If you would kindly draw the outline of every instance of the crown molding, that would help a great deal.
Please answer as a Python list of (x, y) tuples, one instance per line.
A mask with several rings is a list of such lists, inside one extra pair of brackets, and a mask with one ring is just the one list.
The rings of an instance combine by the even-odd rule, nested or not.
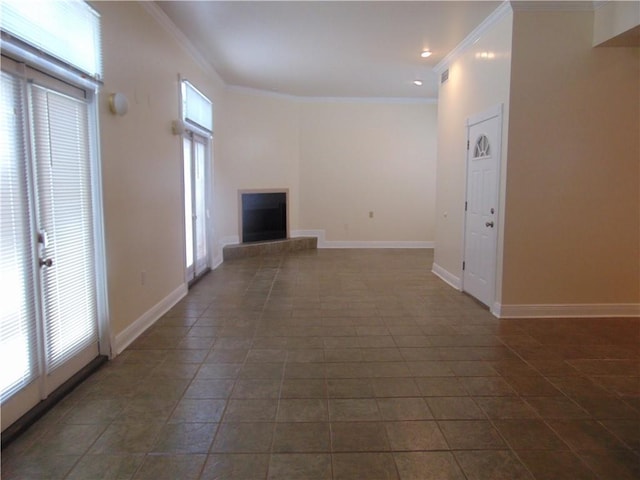
[(138, 4), (153, 17), (155, 21), (169, 33), (183, 49), (205, 72), (209, 74), (219, 83), (224, 86), (226, 84), (217, 72), (213, 66), (190, 41), (186, 36), (173, 22), (166, 14), (166, 13), (157, 6), (155, 2), (142, 0), (138, 0)]
[(512, 6), (513, 2), (504, 1), (470, 33), (452, 50), (432, 69), (439, 75), (444, 72), (451, 63), (463, 54), (474, 44), (480, 39), (482, 35), (492, 27), (505, 16), (512, 11)]
[(341, 103), (392, 104), (437, 104), (438, 102), (437, 98), (400, 97), (298, 97), (298, 100), (303, 103)]
[(437, 104), (437, 98), (396, 97), (321, 97), (301, 96), (286, 94), (265, 90), (233, 85), (226, 85), (226, 91), (235, 92), (250, 95), (274, 98), (305, 103), (363, 103), (370, 104), (374, 103), (383, 104)]
[(523, 0), (513, 0), (510, 2), (514, 11), (593, 11), (598, 5), (598, 7), (607, 2), (585, 1), (577, 0), (573, 1), (569, 0), (552, 1), (546, 0), (539, 1)]

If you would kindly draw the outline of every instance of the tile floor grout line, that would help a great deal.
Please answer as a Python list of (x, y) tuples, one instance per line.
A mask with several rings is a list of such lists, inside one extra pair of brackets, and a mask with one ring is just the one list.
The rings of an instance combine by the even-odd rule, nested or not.
[[(112, 372), (125, 372), (133, 380), (147, 379), (146, 392), (164, 376), (179, 378), (193, 372), (188, 382), (176, 381), (163, 390), (170, 394), (187, 383), (162, 424), (166, 426), (194, 381), (208, 363), (215, 366), (232, 359), (208, 357), (217, 348), (233, 348), (246, 350), (225, 398), (218, 405), (223, 408), (205, 455), (181, 455), (175, 467), (166, 464), (169, 453), (152, 453), (157, 438), (141, 457), (134, 455), (124, 474), (148, 479), (160, 468), (174, 468), (175, 478), (188, 471), (202, 479), (230, 468), (251, 471), (265, 479), (280, 474), (293, 479), (295, 467), (334, 479), (351, 470), (387, 472), (404, 480), (409, 470), (438, 466), (465, 479), (488, 473), (478, 461), (483, 457), (491, 468), (500, 468), (513, 479), (544, 478), (544, 462), (558, 460), (557, 471), (564, 478), (593, 475), (603, 478), (612, 471), (606, 462), (633, 476), (637, 469), (634, 459), (640, 458), (635, 435), (603, 418), (620, 417), (629, 422), (638, 415), (637, 405), (617, 392), (637, 388), (629, 379), (598, 381), (590, 371), (604, 375), (621, 365), (630, 373), (640, 358), (631, 347), (619, 352), (622, 363), (602, 362), (614, 347), (605, 346), (594, 353), (571, 345), (578, 342), (568, 337), (557, 348), (560, 355), (577, 359), (570, 363), (563, 358), (560, 373), (554, 374), (555, 365), (536, 362), (556, 338), (550, 336), (536, 347), (518, 346), (529, 338), (508, 336), (542, 332), (548, 326), (490, 318), (458, 293), (438, 287), (440, 281), (396, 258), (404, 258), (414, 263), (415, 254), (397, 256), (395, 252), (321, 252), (230, 264), (210, 281), (206, 280), (157, 327), (189, 325), (179, 343), (163, 339), (172, 329), (159, 329), (158, 343), (148, 337), (127, 359), (137, 361), (123, 369), (120, 362)], [(261, 389), (257, 394), (270, 400), (263, 405), (276, 411), (271, 433), (265, 456), (248, 454), (252, 434), (213, 457), (213, 447), (234, 395), (253, 399), (252, 384)], [(320, 399), (327, 413), (328, 451), (314, 443), (287, 442), (280, 457), (273, 462), (279, 414), (289, 371), (295, 374), (291, 399)], [(357, 411), (338, 417), (344, 425), (375, 423), (385, 430), (375, 435), (386, 440), (388, 448), (365, 451), (373, 442), (333, 444), (333, 420), (329, 415), (333, 399), (374, 401), (377, 419), (365, 419)], [(110, 382), (87, 387), (45, 424), (53, 433), (83, 400), (111, 385), (136, 386), (136, 382)], [(529, 417), (549, 441), (539, 446), (536, 437), (517, 443), (519, 420), (502, 421), (501, 405), (514, 405), (513, 417)], [(409, 431), (434, 428), (444, 440), (441, 450), (422, 440), (412, 443), (399, 425), (406, 421)], [(277, 372), (254, 367), (264, 360), (281, 362), (279, 382), (240, 383), (245, 375), (250, 380)], [(578, 436), (550, 417), (568, 417), (582, 411), (587, 430)], [(186, 353), (207, 343), (205, 337), (187, 342), (188, 335), (210, 334), (209, 329), (193, 330), (195, 325), (217, 326), (216, 339), (203, 353)], [(409, 398), (421, 398), (425, 411), (433, 418), (423, 419), (404, 413)], [(460, 398), (460, 408), (438, 420), (433, 405), (448, 404), (446, 397)], [(72, 478), (89, 471), (84, 459), (89, 447), (62, 476)], [(145, 348), (158, 351), (149, 367), (135, 365)], [(26, 471), (15, 458), (8, 462), (7, 480)], [(604, 392), (612, 402), (583, 402), (579, 396)], [(637, 319), (620, 321), (619, 336), (640, 326)], [(395, 337), (404, 335), (425, 335), (422, 346)], [(571, 332), (572, 324), (553, 319), (554, 331)], [(342, 317), (320, 306), (345, 304)], [(239, 419), (244, 431), (265, 423)], [(582, 447), (602, 449), (597, 456), (585, 456)], [(176, 439), (182, 444), (192, 438), (186, 428)], [(329, 391), (331, 380), (344, 381), (341, 389)], [(391, 432), (409, 440), (391, 445)], [(610, 330), (606, 321), (588, 334)], [(304, 462), (312, 457), (322, 461), (314, 467)], [(30, 468), (41, 468), (48, 463), (38, 459)], [(560, 379), (568, 373), (587, 380)], [(379, 287), (394, 278), (394, 288)], [(544, 400), (551, 392), (560, 403)], [(593, 430), (607, 437), (584, 436)], [(450, 464), (443, 463), (445, 453), (453, 457)], [(126, 419), (116, 416), (103, 426)], [(608, 455), (622, 449), (617, 461)], [(320, 373), (322, 381), (306, 384)], [(206, 316), (221, 319), (197, 323)], [(475, 432), (481, 435), (472, 440), (463, 439)], [(478, 412), (482, 419), (464, 420)], [(187, 316), (198, 310), (195, 323)], [(140, 398), (132, 391), (127, 394), (129, 399)], [(403, 413), (393, 415), (393, 408), (402, 408)], [(178, 370), (170, 371), (171, 357)], [(182, 369), (187, 362), (198, 365)], [(41, 441), (29, 437), (31, 445)]]

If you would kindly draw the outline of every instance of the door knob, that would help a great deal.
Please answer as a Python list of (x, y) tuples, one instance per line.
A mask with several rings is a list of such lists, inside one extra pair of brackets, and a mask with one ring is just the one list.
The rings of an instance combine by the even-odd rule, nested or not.
[(493, 228), (494, 226), (494, 222), (492, 221), (490, 222), (486, 222), (485, 225), (486, 227), (490, 227)]
[(49, 258), (50, 259), (42, 260), (44, 259), (39, 259), (39, 264), (42, 268), (42, 266), (51, 267), (53, 264), (53, 260)]

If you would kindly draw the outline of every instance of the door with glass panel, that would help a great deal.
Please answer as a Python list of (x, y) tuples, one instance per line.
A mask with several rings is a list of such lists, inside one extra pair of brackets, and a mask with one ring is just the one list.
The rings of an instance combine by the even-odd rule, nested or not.
[(185, 210), (185, 226), (186, 262), (188, 281), (192, 280), (207, 271), (209, 267), (208, 228), (207, 187), (207, 166), (208, 140), (196, 133), (188, 132), (183, 139)]
[(99, 354), (94, 235), (94, 215), (90, 134), (91, 93), (33, 72), (33, 77), (22, 68), (22, 74), (2, 70), (0, 81), (0, 290), (4, 299), (0, 303), (0, 391), (3, 430), (93, 359)]

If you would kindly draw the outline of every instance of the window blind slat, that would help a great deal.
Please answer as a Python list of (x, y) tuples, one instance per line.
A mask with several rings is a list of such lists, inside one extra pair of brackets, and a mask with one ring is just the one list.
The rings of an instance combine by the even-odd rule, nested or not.
[(3, 30), (30, 45), (82, 71), (96, 79), (102, 78), (102, 69), (100, 23), (100, 16), (85, 2), (70, 0), (42, 1), (4, 0), (0, 4), (0, 12)]
[(183, 92), (183, 112), (184, 120), (195, 124), (203, 128), (209, 132), (213, 132), (213, 111), (211, 101), (204, 95), (200, 92), (188, 81), (184, 80), (182, 83)]
[(33, 269), (32, 260), (33, 237), (30, 226), (27, 163), (23, 123), (24, 119), (24, 98), (22, 85), (19, 79), (2, 71), (0, 79), (0, 290), (3, 296), (0, 306), (0, 387), (0, 401), (4, 401), (37, 377), (37, 343), (35, 297), (33, 286)]

